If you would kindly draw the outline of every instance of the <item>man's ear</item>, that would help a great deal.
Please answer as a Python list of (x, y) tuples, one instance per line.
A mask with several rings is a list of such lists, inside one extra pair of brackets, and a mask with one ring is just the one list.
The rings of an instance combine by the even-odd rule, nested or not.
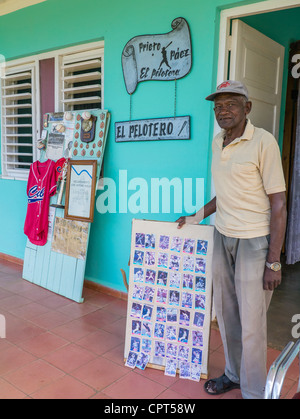
[(246, 104), (245, 108), (247, 116), (251, 111), (252, 107), (252, 103), (251, 101), (247, 101)]

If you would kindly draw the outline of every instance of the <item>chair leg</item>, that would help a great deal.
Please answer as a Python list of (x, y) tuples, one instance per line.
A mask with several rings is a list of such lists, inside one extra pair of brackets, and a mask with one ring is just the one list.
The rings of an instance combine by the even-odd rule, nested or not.
[(283, 350), (273, 363), (271, 366), (267, 377), (265, 389), (264, 399), (271, 399), (274, 386), (275, 379), (279, 368), (285, 358), (291, 349), (294, 345), (295, 344), (291, 341), (290, 341)]
[(273, 388), (272, 395), (272, 399), (279, 399), (280, 397), (281, 390), (284, 382), (285, 376), (289, 368), (294, 360), (298, 354), (300, 350), (300, 338), (296, 343), (295, 342), (289, 352), (283, 360), (279, 366), (274, 383)]

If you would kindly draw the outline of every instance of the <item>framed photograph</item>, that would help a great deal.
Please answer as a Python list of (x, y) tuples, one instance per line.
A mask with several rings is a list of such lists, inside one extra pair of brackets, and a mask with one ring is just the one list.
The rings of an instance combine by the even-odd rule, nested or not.
[(94, 213), (96, 180), (97, 168), (97, 160), (70, 160), (68, 166), (66, 185), (65, 212), (65, 218), (80, 221), (93, 222)]

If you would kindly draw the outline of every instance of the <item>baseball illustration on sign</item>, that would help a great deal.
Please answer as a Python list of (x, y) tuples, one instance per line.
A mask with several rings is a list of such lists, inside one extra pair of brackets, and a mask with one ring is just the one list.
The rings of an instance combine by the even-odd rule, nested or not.
[(125, 83), (128, 94), (134, 93), (139, 82), (150, 80), (177, 80), (183, 78), (191, 71), (192, 57), (191, 40), (189, 28), (187, 21), (184, 18), (180, 17), (173, 20), (171, 24), (172, 31), (164, 34), (148, 35), (137, 36), (131, 39), (125, 46), (122, 53), (122, 64)]

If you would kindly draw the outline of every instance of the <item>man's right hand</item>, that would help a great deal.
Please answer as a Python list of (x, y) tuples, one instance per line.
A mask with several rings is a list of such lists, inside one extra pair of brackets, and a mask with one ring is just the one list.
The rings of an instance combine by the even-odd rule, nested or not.
[(182, 216), (178, 219), (176, 221), (178, 224), (177, 228), (180, 229), (186, 224), (197, 225), (201, 222), (207, 217), (211, 215), (216, 212), (216, 197), (214, 197), (211, 201), (194, 214), (193, 214), (189, 216)]
[(178, 224), (177, 228), (180, 229), (182, 228), (185, 223), (186, 225), (186, 218), (187, 217), (183, 216), (181, 217), (177, 220), (176, 221)]
[(203, 215), (202, 217), (203, 212), (198, 211), (200, 212), (193, 214), (189, 216), (183, 216), (179, 218), (176, 222), (178, 222), (178, 226), (177, 227), (178, 229), (182, 228), (185, 224), (193, 225), (197, 225), (198, 224), (203, 220)]

